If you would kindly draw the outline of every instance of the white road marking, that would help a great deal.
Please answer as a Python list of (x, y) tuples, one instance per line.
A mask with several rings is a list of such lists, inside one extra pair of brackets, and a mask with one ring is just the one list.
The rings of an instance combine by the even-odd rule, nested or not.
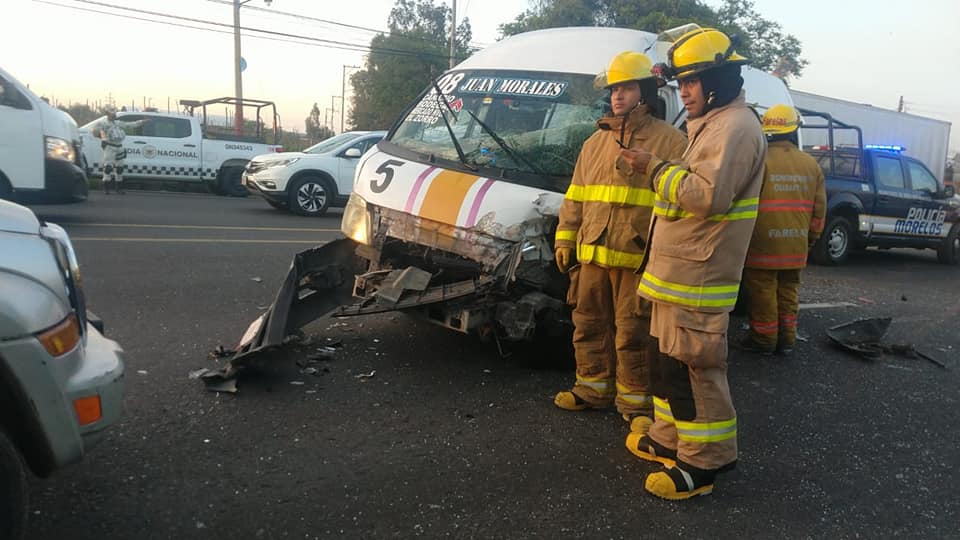
[(169, 229), (189, 229), (212, 230), (232, 230), (255, 231), (300, 232), (340, 232), (340, 229), (314, 228), (272, 227), (223, 226), (184, 225), (166, 224), (130, 224), (108, 223), (70, 223), (66, 225), (70, 228), (79, 227), (104, 227), (127, 228), (146, 228)]
[(71, 241), (93, 241), (116, 242), (132, 242), (155, 243), (161, 242), (178, 243), (238, 243), (261, 244), (310, 244), (319, 246), (328, 242), (318, 241), (314, 239), (302, 240), (283, 240), (251, 239), (227, 239), (205, 238), (158, 238), (136, 237), (95, 237), (71, 236)]
[(799, 309), (805, 310), (816, 309), (824, 309), (842, 307), (859, 307), (859, 305), (854, 303), (846, 302), (839, 302), (835, 303), (821, 303), (799, 304)]

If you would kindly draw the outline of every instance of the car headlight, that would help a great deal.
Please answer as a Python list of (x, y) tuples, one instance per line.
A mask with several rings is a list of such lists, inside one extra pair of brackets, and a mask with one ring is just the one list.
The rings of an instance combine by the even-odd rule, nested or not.
[(79, 265), (74, 248), (66, 231), (58, 225), (51, 223), (45, 223), (41, 229), (41, 235), (48, 243), (53, 251), (65, 283), (65, 288), (71, 304), (77, 314), (80, 323), (81, 333), (84, 332), (86, 321), (86, 313), (85, 302)]
[(344, 235), (358, 243), (363, 244), (370, 244), (370, 236), (371, 220), (366, 201), (355, 193), (351, 193), (343, 212), (343, 217), (341, 223), (341, 230)]
[(75, 152), (73, 147), (68, 141), (55, 137), (45, 136), (46, 148), (46, 154), (48, 158), (64, 160), (64, 161), (73, 162), (75, 158)]
[(264, 162), (263, 164), (266, 168), (285, 167), (299, 161), (299, 158), (289, 158), (280, 160)]

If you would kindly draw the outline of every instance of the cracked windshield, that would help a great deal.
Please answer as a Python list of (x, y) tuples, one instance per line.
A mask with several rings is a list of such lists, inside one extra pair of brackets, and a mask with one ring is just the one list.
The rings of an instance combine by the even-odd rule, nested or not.
[[(464, 165), (468, 168), (486, 168), (505, 169), (504, 176), (509, 177), (509, 171), (566, 177), (571, 177), (581, 145), (595, 130), (595, 122), (604, 112), (603, 94), (593, 87), (593, 76), (525, 71), (484, 71), (449, 72), (411, 109), (390, 140), (405, 148), (441, 159), (459, 162), (457, 143), (462, 148)], [(438, 99), (436, 86), (443, 92), (443, 98)]]

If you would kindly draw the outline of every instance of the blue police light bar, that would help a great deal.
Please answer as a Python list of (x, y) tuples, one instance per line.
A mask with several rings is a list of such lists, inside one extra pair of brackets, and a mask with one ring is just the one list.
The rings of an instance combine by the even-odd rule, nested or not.
[(903, 152), (907, 149), (905, 147), (897, 145), (877, 145), (869, 144), (864, 146), (864, 148), (869, 149), (886, 151), (897, 152)]

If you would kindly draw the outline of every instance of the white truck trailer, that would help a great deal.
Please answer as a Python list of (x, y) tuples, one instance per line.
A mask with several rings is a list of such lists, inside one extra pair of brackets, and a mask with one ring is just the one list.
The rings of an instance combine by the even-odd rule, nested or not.
[[(951, 123), (920, 116), (791, 89), (790, 93), (796, 107), (830, 114), (834, 118), (848, 124), (860, 127), (863, 134), (863, 144), (902, 148), (904, 154), (922, 161), (941, 181), (945, 180), (944, 176), (949, 149)], [(827, 130), (801, 130), (804, 147), (829, 145)], [(840, 139), (834, 141), (834, 145), (857, 145), (857, 140), (846, 140), (838, 133)], [(812, 118), (813, 125), (822, 122)]]

